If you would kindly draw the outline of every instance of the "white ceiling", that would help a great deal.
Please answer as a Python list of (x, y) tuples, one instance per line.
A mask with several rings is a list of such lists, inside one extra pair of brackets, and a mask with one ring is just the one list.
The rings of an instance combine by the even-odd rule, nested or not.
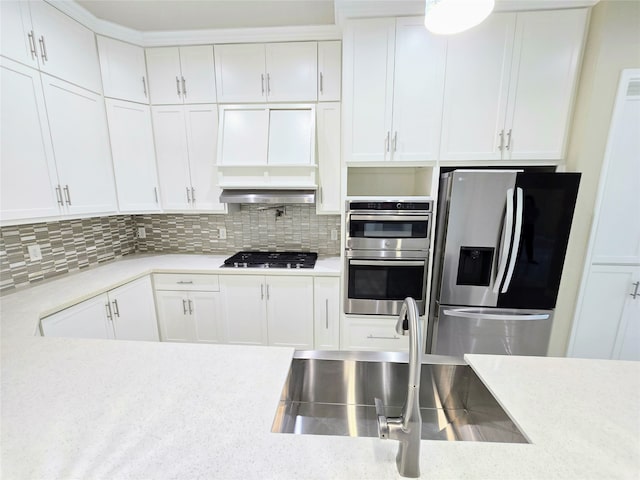
[(290, 26), (313, 25), (334, 25), (334, 0), (76, 0), (76, 2), (97, 17), (142, 32), (151, 31), (240, 28)]

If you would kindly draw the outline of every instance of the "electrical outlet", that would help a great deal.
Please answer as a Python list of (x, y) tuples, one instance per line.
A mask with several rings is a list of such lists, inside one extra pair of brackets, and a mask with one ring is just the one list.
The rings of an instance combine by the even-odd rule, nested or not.
[(28, 246), (28, 251), (30, 259), (30, 261), (37, 261), (42, 260), (42, 255), (41, 250), (39, 245), (35, 244), (36, 245), (32, 245)]
[(221, 239), (226, 239), (227, 237), (227, 231), (225, 227), (218, 227), (218, 238)]
[(147, 238), (146, 237), (146, 232), (145, 227), (138, 227), (137, 232), (137, 234), (138, 238), (143, 239)]
[(338, 238), (338, 234), (336, 229), (332, 229), (330, 235), (332, 241), (336, 241)]

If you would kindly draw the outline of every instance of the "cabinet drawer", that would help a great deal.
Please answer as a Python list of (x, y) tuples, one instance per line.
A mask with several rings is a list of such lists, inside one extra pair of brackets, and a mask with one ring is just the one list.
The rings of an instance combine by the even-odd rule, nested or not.
[(197, 274), (153, 274), (155, 290), (182, 290), (211, 291), (219, 291), (219, 278), (217, 275)]
[(408, 351), (408, 336), (402, 336), (396, 333), (395, 328), (396, 320), (385, 318), (344, 318), (341, 334), (341, 350), (348, 350), (398, 351)]

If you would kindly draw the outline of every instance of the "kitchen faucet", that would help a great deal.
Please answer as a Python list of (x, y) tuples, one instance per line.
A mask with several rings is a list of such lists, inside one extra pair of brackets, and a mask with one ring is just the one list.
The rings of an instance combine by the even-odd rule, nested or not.
[(384, 414), (384, 407), (380, 398), (375, 398), (376, 411), (378, 418), (378, 432), (381, 439), (391, 439), (400, 441), (396, 462), (399, 473), (404, 477), (416, 478), (420, 476), (419, 459), (422, 424), (419, 402), (421, 367), (421, 335), (419, 321), (419, 314), (416, 302), (412, 297), (406, 297), (402, 305), (396, 326), (396, 332), (401, 335), (409, 335), (409, 373), (407, 397), (400, 417), (391, 417), (387, 418)]

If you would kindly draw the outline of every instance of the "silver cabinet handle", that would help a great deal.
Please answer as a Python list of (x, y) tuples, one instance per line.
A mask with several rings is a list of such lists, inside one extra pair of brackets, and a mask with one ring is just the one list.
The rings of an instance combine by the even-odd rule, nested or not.
[(147, 93), (146, 80), (145, 76), (142, 76), (143, 90), (145, 98), (148, 96)]
[(43, 61), (48, 61), (48, 57), (47, 55), (45, 41), (44, 36), (42, 36), (39, 38), (39, 42), (41, 50), (41, 57)]
[(183, 280), (175, 282), (180, 285), (181, 285), (193, 284), (193, 281), (181, 281)]
[(640, 284), (640, 281), (632, 283), (635, 287), (634, 289), (634, 293), (629, 295), (631, 295), (635, 300), (640, 294), (638, 292)]
[(65, 185), (64, 189), (66, 201), (68, 205), (71, 205), (70, 190), (68, 185)]
[(264, 286), (265, 285), (261, 284), (261, 300), (264, 300)]
[(271, 74), (267, 73), (267, 93), (269, 96), (271, 91), (270, 86), (270, 75)]
[(195, 190), (192, 186), (191, 191), (192, 204), (193, 203), (197, 202), (196, 201), (195, 192)]
[(187, 95), (186, 85), (186, 81), (184, 77), (183, 76), (181, 77), (182, 83), (182, 91), (185, 98)]
[(114, 314), (118, 317), (120, 317), (119, 309), (117, 301), (117, 299), (112, 302), (112, 303), (114, 307)]
[(329, 300), (327, 299), (325, 299), (325, 320), (326, 328), (328, 331), (329, 327), (329, 314), (328, 316)]
[(157, 187), (154, 187), (154, 193), (155, 203), (159, 203), (158, 198), (158, 191)]
[(180, 98), (181, 95), (180, 86), (180, 81), (178, 77), (176, 75), (176, 82), (177, 94)]
[(270, 298), (270, 287), (268, 283), (266, 286), (266, 297), (268, 301)]
[(498, 146), (498, 148), (501, 152), (503, 150), (504, 146), (504, 130), (500, 130), (502, 131), (499, 134), (500, 142)]
[(183, 315), (186, 315), (187, 313), (187, 305), (186, 307), (187, 300), (184, 299), (182, 300), (183, 304)]
[(33, 30), (32, 29), (28, 35), (30, 50), (33, 59), (37, 59), (37, 54)]
[(57, 201), (60, 206), (64, 206), (64, 203), (62, 195), (62, 191), (60, 185), (59, 185), (55, 188)]
[(186, 187), (186, 194), (188, 203), (191, 203), (190, 191), (189, 187)]
[(189, 309), (189, 314), (193, 314), (193, 305), (192, 300), (189, 299), (188, 301)]
[(397, 130), (394, 134), (393, 143), (393, 151), (396, 152), (397, 150), (397, 138), (398, 134)]
[(370, 335), (367, 336), (368, 339), (380, 339), (397, 340), (401, 337), (394, 335), (392, 337), (386, 336), (375, 336), (370, 334)]
[(388, 152), (389, 152), (389, 148), (390, 132), (388, 131), (385, 138), (385, 151)]
[(320, 187), (320, 192), (319, 190), (320, 196), (320, 203), (323, 203), (323, 187)]
[(319, 87), (321, 95), (323, 92), (323, 74), (324, 73), (320, 72), (320, 85)]
[(505, 148), (506, 150), (510, 150), (512, 137), (512, 129), (509, 129), (508, 133), (507, 134), (507, 144)]
[(261, 74), (261, 94), (264, 95), (265, 93), (264, 75), (265, 74)]
[(107, 318), (111, 321), (113, 321), (113, 318), (110, 305), (111, 304), (107, 303), (105, 304), (106, 314)]

